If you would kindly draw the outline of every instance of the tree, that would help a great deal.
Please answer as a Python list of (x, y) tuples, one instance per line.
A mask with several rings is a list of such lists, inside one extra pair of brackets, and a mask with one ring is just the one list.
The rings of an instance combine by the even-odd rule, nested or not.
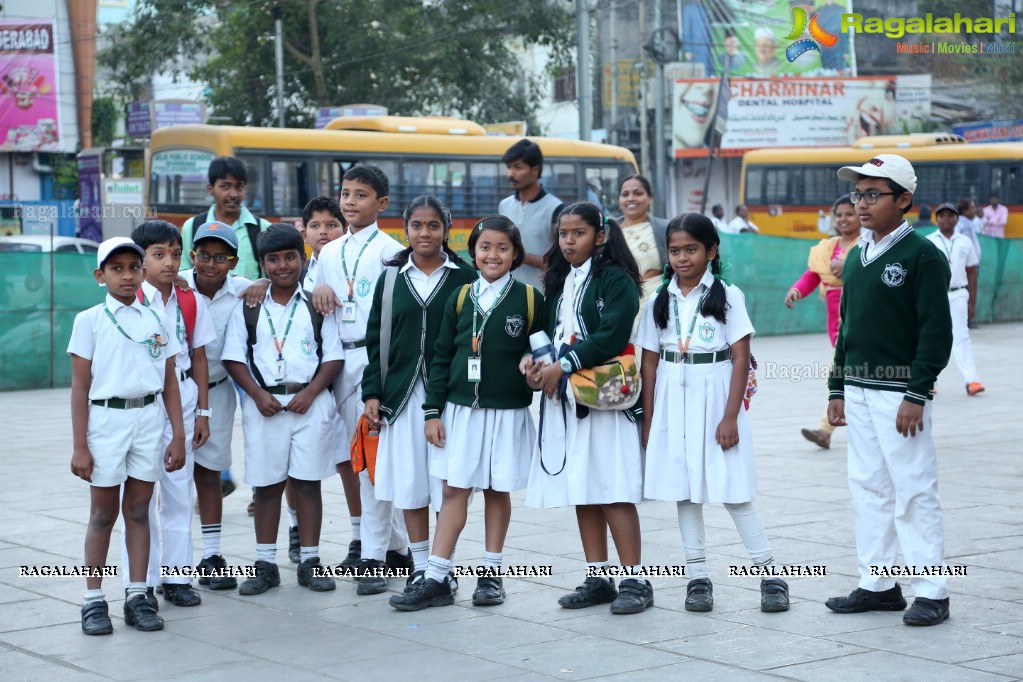
[[(550, 47), (554, 66), (569, 63), (575, 30), (563, 4), (548, 0), (293, 0), (281, 3), (285, 45), (285, 107), (288, 126), (311, 126), (315, 107), (360, 102), (381, 104), (397, 115), (457, 114), (482, 122), (530, 119), (540, 97), (542, 83), (522, 73), (511, 45)], [(130, 21), (113, 28), (98, 61), (112, 70), (118, 95), (135, 100), (145, 91), (152, 73), (184, 74), (208, 86), (206, 98), (214, 111), (238, 125), (275, 125), (276, 117), (273, 3), (184, 0), (140, 0)]]

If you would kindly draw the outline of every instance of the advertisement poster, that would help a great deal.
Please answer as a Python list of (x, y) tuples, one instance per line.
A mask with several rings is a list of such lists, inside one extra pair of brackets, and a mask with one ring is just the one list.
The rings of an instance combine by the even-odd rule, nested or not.
[(52, 21), (40, 19), (24, 19), (18, 21), (0, 20), (0, 151), (60, 151), (58, 92), (56, 73), (54, 26)]
[(856, 76), (852, 36), (841, 32), (841, 14), (852, 11), (851, 0), (824, 0), (800, 2), (785, 0), (693, 0), (682, 4), (680, 34), (684, 61), (703, 63), (706, 77), (719, 77), (727, 64), (730, 76), (768, 78), (792, 76)]
[[(727, 122), (721, 149), (744, 149), (799, 146), (847, 146), (863, 136), (899, 133), (930, 107), (930, 84), (913, 77), (906, 83), (907, 99), (901, 100), (898, 95), (903, 77), (801, 78), (769, 80), (736, 78), (730, 81)], [(714, 78), (675, 81), (672, 97), (672, 147), (675, 158), (706, 156), (705, 140), (717, 114), (719, 81)]]
[(100, 155), (96, 154), (79, 155), (77, 160), (79, 196), (78, 217), (78, 232), (80, 237), (98, 242), (102, 242), (102, 205)]

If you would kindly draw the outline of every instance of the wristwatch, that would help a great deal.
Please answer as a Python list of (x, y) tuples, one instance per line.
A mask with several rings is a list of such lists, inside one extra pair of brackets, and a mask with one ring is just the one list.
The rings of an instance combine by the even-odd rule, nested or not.
[(210, 418), (212, 415), (212, 409), (207, 409), (197, 408), (195, 414), (198, 417), (205, 417)]
[(569, 374), (573, 372), (573, 367), (571, 363), (568, 358), (562, 357), (559, 362), (561, 368), (565, 374)]

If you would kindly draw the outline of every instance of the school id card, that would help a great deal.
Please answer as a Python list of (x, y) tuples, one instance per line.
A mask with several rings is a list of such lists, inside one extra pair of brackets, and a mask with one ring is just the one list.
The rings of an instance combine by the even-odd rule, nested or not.
[(341, 319), (343, 323), (352, 323), (356, 322), (356, 301), (344, 301), (342, 304), (342, 314)]
[(477, 383), (481, 381), (481, 358), (470, 357), (468, 360), (468, 369), (467, 373), (469, 382)]

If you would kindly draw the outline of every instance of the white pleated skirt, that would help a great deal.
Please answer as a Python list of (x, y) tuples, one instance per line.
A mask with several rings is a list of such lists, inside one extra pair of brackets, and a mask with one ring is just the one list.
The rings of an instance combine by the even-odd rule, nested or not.
[(392, 502), (395, 507), (401, 509), (417, 509), (429, 506), (432, 501), (435, 510), (439, 510), (443, 498), (442, 480), (430, 475), (422, 405), (425, 400), (425, 387), (420, 377), (414, 385), (412, 393), (403, 410), (393, 422), (388, 422), (380, 431), (375, 477), (375, 495), (377, 499)]
[(512, 492), (525, 488), (528, 482), (535, 431), (529, 408), (510, 409), (474, 408), (447, 402), (442, 417), (446, 440), (445, 448), (430, 447), (430, 475), (446, 481), (450, 487), (488, 489), (504, 492)]

